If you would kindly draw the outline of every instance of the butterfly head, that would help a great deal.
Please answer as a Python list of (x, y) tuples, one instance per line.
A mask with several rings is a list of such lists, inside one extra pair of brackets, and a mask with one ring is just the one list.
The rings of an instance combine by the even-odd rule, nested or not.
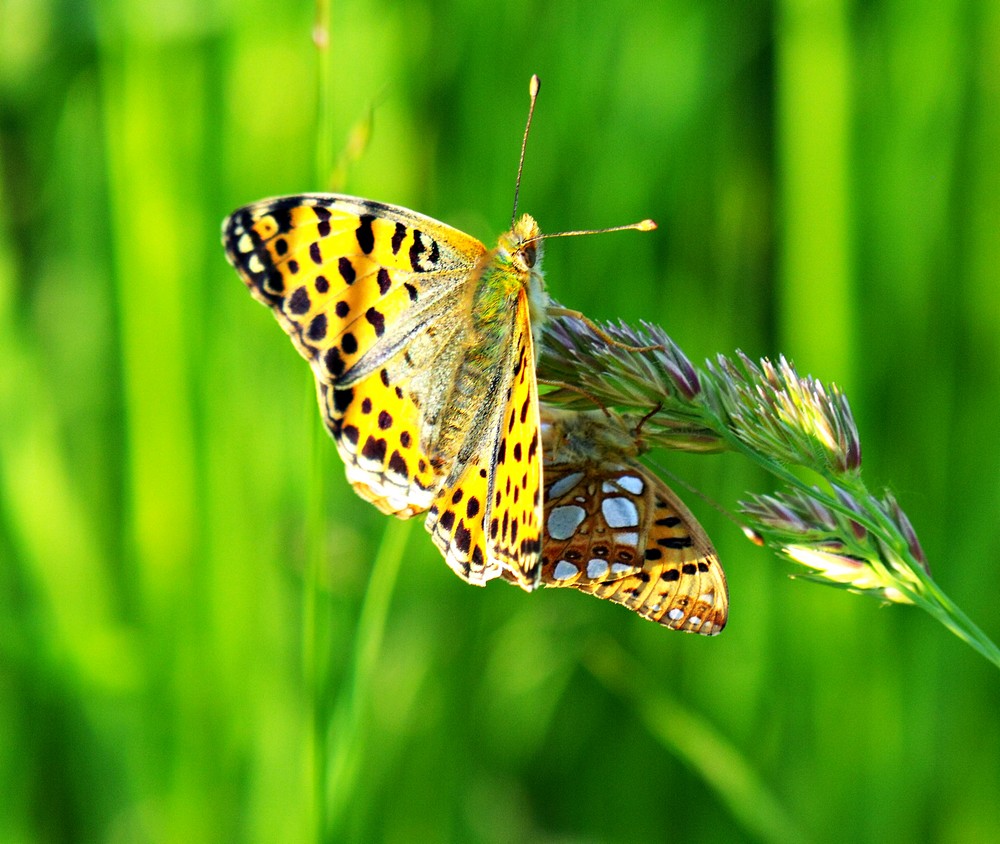
[(518, 271), (525, 274), (531, 274), (540, 273), (540, 269), (542, 254), (542, 242), (540, 230), (536, 222), (530, 215), (524, 214), (515, 223), (511, 231), (502, 237), (500, 243), (500, 248), (508, 253), (511, 262)]

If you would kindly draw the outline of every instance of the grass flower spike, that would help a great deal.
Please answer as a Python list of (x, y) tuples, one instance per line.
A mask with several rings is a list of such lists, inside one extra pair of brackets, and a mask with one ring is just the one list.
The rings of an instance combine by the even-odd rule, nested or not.
[[(782, 482), (781, 492), (750, 494), (740, 505), (749, 527), (762, 542), (803, 568), (799, 577), (894, 603), (918, 605), (1000, 668), (1000, 649), (936, 586), (914, 528), (891, 492), (872, 494), (861, 479), (862, 446), (846, 395), (835, 385), (826, 385), (811, 376), (800, 376), (788, 359), (753, 361), (740, 352), (733, 358), (719, 355), (699, 371), (661, 328), (644, 322), (640, 331), (623, 324), (597, 326), (604, 338), (579, 319), (560, 316), (545, 333), (539, 368), (539, 380), (553, 387), (542, 402), (578, 409), (601, 409), (645, 416), (641, 435), (646, 445), (700, 452), (736, 451), (753, 460)], [(639, 352), (634, 346), (653, 346)]]

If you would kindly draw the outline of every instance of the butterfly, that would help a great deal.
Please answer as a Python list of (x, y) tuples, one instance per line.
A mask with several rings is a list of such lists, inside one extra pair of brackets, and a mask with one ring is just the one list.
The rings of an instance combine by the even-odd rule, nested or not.
[(709, 538), (690, 511), (663, 481), (638, 461), (638, 436), (623, 418), (609, 411), (564, 411), (543, 405), (541, 413), (545, 473), (543, 539), (541, 582), (545, 587), (570, 587), (625, 606), (669, 628), (714, 636), (724, 628), (728, 615), (728, 592), (725, 575)]
[[(450, 567), (466, 581), (481, 585), (505, 573), (526, 590), (535, 589), (540, 579), (542, 512), (542, 460), (535, 342), (549, 314), (566, 312), (550, 303), (541, 270), (543, 236), (532, 216), (514, 214), (511, 227), (491, 250), (472, 236), (406, 208), (341, 194), (305, 194), (262, 200), (237, 210), (223, 222), (223, 241), (228, 258), (256, 299), (268, 306), (314, 372), (322, 416), (344, 462), (349, 482), (358, 494), (388, 514), (407, 518), (426, 512), (425, 525)], [(529, 127), (539, 83), (532, 77)], [(651, 221), (608, 230), (656, 228)]]
[(536, 222), (524, 214), (490, 251), (476, 239), (431, 218), (400, 207), (344, 195), (306, 194), (261, 201), (235, 211), (223, 224), (223, 240), (228, 256), (255, 298), (268, 305), (314, 373), (321, 410), (355, 491), (385, 512), (406, 518), (427, 511), (426, 526), (450, 566), (468, 582), (482, 584), (506, 571), (528, 590), (538, 582), (541, 538), (541, 446), (534, 344), (548, 302), (540, 267), (542, 247)]

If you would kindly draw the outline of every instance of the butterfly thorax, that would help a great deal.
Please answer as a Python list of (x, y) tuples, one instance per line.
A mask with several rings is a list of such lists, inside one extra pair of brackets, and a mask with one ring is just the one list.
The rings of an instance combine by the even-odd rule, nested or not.
[(517, 221), (512, 229), (499, 237), (497, 247), (482, 257), (477, 273), (477, 281), (474, 296), (474, 333), (480, 340), (484, 360), (489, 361), (499, 342), (507, 338), (514, 310), (522, 292), (526, 295), (531, 323), (532, 336), (537, 341), (543, 326), (548, 299), (541, 269), (543, 251), (539, 228), (534, 219), (526, 213)]
[(642, 449), (637, 445), (637, 436), (623, 417), (611, 410), (582, 411), (566, 411), (548, 407), (542, 422), (542, 436), (546, 460), (555, 463), (597, 463), (604, 454), (617, 454), (632, 458), (636, 457)]

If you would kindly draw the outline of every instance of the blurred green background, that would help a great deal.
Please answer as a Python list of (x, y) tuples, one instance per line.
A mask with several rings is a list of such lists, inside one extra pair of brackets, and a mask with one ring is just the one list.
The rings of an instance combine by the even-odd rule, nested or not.
[[(63, 842), (344, 840), (425, 841), (1000, 841), (1000, 678), (996, 669), (922, 613), (788, 579), (792, 567), (748, 543), (734, 525), (689, 494), (730, 575), (730, 627), (713, 641), (670, 632), (579, 593), (467, 587), (447, 569), (420, 525), (391, 522), (350, 493), (334, 449), (321, 432), (308, 368), (225, 262), (218, 225), (232, 208), (264, 196), (333, 187), (418, 209), (490, 241), (507, 226), (530, 73), (544, 80), (520, 200), (547, 231), (658, 219), (660, 231), (551, 242), (545, 260), (551, 294), (597, 318), (661, 323), (696, 363), (717, 352), (791, 356), (801, 371), (844, 386), (859, 419), (869, 486), (893, 488), (920, 535), (938, 582), (995, 641), (1000, 635), (1000, 460), (1000, 5), (988, 0), (581, 3), (333, 3), (326, 82), (312, 37), (317, 9), (304, 3), (0, 0), (0, 841)], [(655, 455), (656, 459), (730, 509), (746, 490), (768, 491), (771, 483), (736, 456)], [(354, 159), (330, 184), (331, 161)]]

